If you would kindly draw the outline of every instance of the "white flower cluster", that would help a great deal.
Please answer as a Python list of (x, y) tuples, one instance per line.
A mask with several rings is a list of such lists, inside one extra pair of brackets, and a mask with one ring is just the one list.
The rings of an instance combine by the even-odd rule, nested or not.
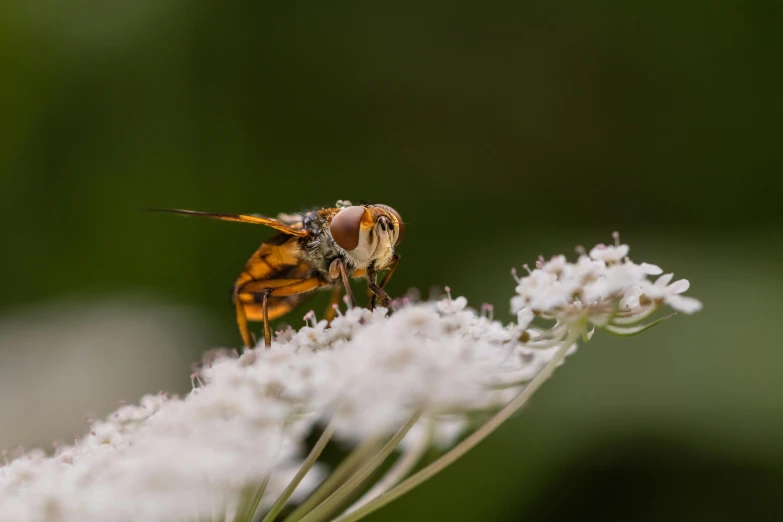
[[(670, 284), (674, 274), (663, 274), (663, 270), (658, 266), (646, 263), (637, 264), (628, 259), (629, 245), (620, 244), (612, 246), (599, 244), (588, 253), (581, 254), (576, 263), (569, 263), (563, 255), (554, 256), (548, 261), (540, 258), (534, 270), (530, 270), (528, 276), (520, 278), (513, 272), (518, 284), (516, 288), (517, 295), (511, 300), (512, 312), (517, 313), (520, 324), (529, 324), (536, 315), (557, 321), (556, 331), (563, 337), (566, 331), (575, 327), (593, 325), (619, 335), (634, 335), (657, 323), (640, 324), (665, 304), (675, 310), (688, 314), (699, 311), (702, 305), (698, 300), (680, 295), (689, 288), (689, 282), (683, 279)], [(660, 276), (655, 282), (649, 281), (648, 276)]]
[[(39, 449), (15, 459), (0, 470), (0, 520), (9, 522), (41, 520), (73, 521), (126, 520), (198, 520), (215, 513), (236, 511), (245, 485), (260, 482), (274, 469), (277, 474), (267, 490), (271, 496), (280, 492), (299, 465), (297, 439), (291, 434), (284, 434), (275, 418), (244, 417), (240, 404), (226, 396), (223, 404), (218, 393), (201, 394), (196, 391), (183, 400), (158, 395), (145, 397), (140, 406), (124, 406), (105, 420), (93, 423), (91, 431), (72, 446), (56, 449), (54, 456), (48, 457)], [(319, 477), (316, 471), (301, 490), (311, 489)]]
[[(298, 331), (279, 332), (270, 350), (259, 347), (238, 356), (225, 352), (206, 364), (195, 378), (201, 385), (182, 399), (148, 395), (139, 406), (124, 406), (102, 421), (93, 423), (90, 432), (73, 446), (58, 449), (52, 457), (35, 450), (0, 467), (0, 521), (56, 520), (67, 521), (249, 520), (253, 515), (241, 516), (251, 498), (265, 485), (259, 509), (269, 509), (299, 469), (306, 452), (303, 441), (314, 430), (326, 427), (325, 433), (356, 447), (367, 441), (395, 441), (393, 448), (412, 453), (409, 459), (401, 458), (376, 495), (398, 483), (428, 445), (450, 448), (468, 425), (467, 416), (472, 412), (498, 409), (512, 403), (546, 368), (548, 372), (576, 347), (575, 342), (590, 323), (619, 332), (665, 303), (683, 311), (695, 311), (697, 302), (678, 295), (688, 282), (668, 285), (670, 278), (647, 284), (646, 275), (661, 271), (651, 265), (635, 265), (626, 259), (627, 246), (597, 248), (571, 265), (558, 256), (519, 280), (512, 307), (519, 321), (506, 326), (467, 307), (465, 298), (405, 304), (390, 315), (386, 309), (351, 309), (330, 322), (313, 322)], [(305, 497), (323, 478), (322, 467), (306, 465), (293, 499)], [(531, 326), (534, 316), (555, 320), (552, 326)]]

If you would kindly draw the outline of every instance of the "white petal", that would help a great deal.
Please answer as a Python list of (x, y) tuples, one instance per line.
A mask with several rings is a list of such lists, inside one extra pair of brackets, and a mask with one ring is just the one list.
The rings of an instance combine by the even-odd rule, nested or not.
[(661, 276), (654, 282), (655, 286), (660, 287), (666, 287), (669, 283), (673, 277), (673, 273), (669, 273)]
[(626, 293), (626, 295), (620, 300), (619, 307), (620, 310), (627, 310), (636, 308), (640, 306), (640, 294)]
[(525, 307), (520, 310), (517, 314), (518, 323), (521, 329), (524, 330), (528, 328), (534, 319), (534, 315), (530, 308)]
[(546, 262), (543, 267), (543, 270), (550, 273), (558, 273), (562, 271), (568, 264), (567, 259), (564, 255), (558, 255), (552, 257), (550, 261)]
[(524, 297), (518, 295), (511, 298), (510, 303), (512, 313), (518, 313), (525, 306), (526, 300)]
[(700, 311), (703, 306), (699, 300), (689, 297), (677, 295), (671, 295), (664, 301), (675, 310), (688, 314), (691, 314)]
[(592, 249), (589, 254), (590, 257), (595, 260), (599, 260), (611, 263), (612, 262), (617, 262), (626, 257), (629, 251), (629, 245), (607, 246), (602, 244), (598, 244)]
[(660, 267), (656, 265), (642, 262), (640, 266), (643, 272), (648, 275), (659, 275), (663, 273), (663, 271)]
[(603, 253), (607, 248), (608, 247), (604, 244), (598, 244), (591, 249), (589, 253), (589, 257), (593, 259), (599, 259), (603, 254)]
[(669, 285), (668, 290), (671, 294), (679, 294), (684, 292), (690, 287), (689, 281), (685, 279), (681, 279)]

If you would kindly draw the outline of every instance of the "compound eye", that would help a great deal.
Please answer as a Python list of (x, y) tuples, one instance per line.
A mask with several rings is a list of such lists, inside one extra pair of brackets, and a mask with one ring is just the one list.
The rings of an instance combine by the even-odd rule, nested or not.
[(399, 230), (397, 239), (395, 243), (395, 246), (399, 245), (403, 238), (405, 229), (403, 221), (400, 215), (396, 210), (389, 206), (385, 205), (375, 205), (378, 207), (382, 208), (387, 211), (393, 214), (396, 218), (398, 225)]
[(347, 251), (355, 249), (359, 245), (360, 231), (360, 224), (366, 209), (361, 206), (351, 206), (342, 209), (334, 216), (330, 224), (330, 231), (333, 239), (341, 248)]

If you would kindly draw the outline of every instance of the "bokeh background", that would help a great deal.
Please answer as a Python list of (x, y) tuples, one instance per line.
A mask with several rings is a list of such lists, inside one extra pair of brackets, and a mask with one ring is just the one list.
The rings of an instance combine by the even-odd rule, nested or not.
[[(83, 415), (105, 414), (121, 399), (135, 401), (146, 391), (188, 391), (190, 363), (211, 347), (239, 345), (229, 294), (234, 277), (268, 231), (249, 226), (145, 213), (144, 206), (274, 214), (346, 200), (373, 200), (394, 206), (408, 222), (400, 268), (390, 286), (392, 294), (447, 284), (476, 305), (488, 301), (507, 320), (512, 266), (606, 240), (618, 229), (635, 259), (656, 263), (691, 281), (691, 294), (705, 301), (705, 310), (692, 318), (679, 316), (638, 338), (620, 340), (599, 334), (561, 369), (524, 411), (451, 469), (370, 518), (374, 520), (514, 521), (519, 520), (783, 520), (783, 398), (780, 329), (782, 270), (783, 19), (778, 1), (538, 2), (413, 2), (301, 5), (261, 2), (118, 0), (112, 2), (15, 0), (0, 3), (0, 249), (0, 446), (47, 445), (85, 431)], [(309, 306), (288, 319), (296, 325)]]

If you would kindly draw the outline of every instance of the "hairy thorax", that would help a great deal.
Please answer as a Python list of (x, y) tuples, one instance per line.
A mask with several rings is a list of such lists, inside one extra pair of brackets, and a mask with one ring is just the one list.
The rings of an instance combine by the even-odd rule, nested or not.
[(394, 236), (390, 231), (381, 229), (375, 226), (361, 232), (358, 246), (351, 251), (346, 251), (336, 244), (330, 233), (325, 219), (317, 219), (321, 216), (316, 216), (309, 223), (305, 220), (306, 225), (319, 231), (309, 239), (303, 238), (299, 255), (322, 274), (325, 280), (337, 284), (339, 280), (339, 275), (335, 277), (335, 273), (330, 273), (330, 267), (335, 259), (340, 259), (344, 261), (347, 274), (351, 276), (358, 270), (365, 270), (371, 267), (380, 267), (388, 263), (394, 253)]

